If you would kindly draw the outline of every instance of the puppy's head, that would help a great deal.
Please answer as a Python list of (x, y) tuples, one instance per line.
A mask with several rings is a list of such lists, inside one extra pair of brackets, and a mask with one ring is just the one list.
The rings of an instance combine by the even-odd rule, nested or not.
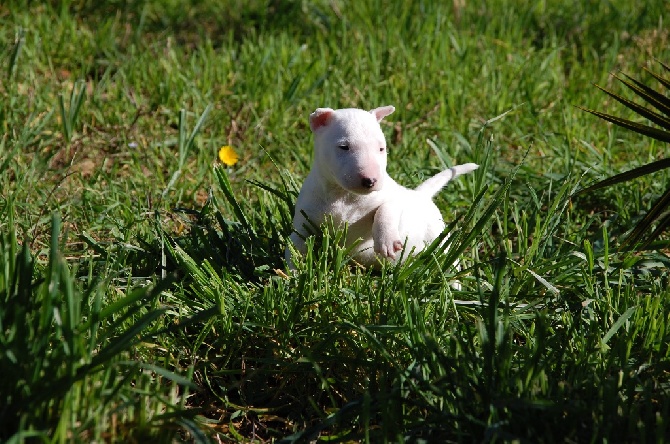
[(358, 194), (367, 194), (383, 188), (387, 162), (386, 142), (379, 122), (396, 109), (392, 106), (385, 106), (368, 111), (357, 109), (341, 109), (319, 108), (310, 115), (310, 126), (315, 136), (315, 151), (314, 164), (325, 179), (335, 183), (345, 190)]

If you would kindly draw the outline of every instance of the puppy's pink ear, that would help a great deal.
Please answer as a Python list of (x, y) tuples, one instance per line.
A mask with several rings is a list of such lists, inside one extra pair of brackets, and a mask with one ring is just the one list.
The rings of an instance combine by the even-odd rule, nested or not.
[(395, 110), (394, 106), (385, 106), (373, 109), (369, 112), (372, 114), (376, 117), (377, 121), (379, 122), (385, 117), (390, 114), (394, 112)]
[(334, 112), (334, 110), (330, 108), (317, 108), (314, 112), (310, 114), (309, 120), (311, 129), (314, 133), (318, 129), (327, 125), (331, 118)]

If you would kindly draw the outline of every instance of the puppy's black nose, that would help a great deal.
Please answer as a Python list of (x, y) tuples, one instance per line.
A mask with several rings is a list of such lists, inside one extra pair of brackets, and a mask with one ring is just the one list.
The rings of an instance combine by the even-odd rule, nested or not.
[(374, 187), (375, 183), (376, 185), (377, 179), (375, 178), (371, 178), (365, 177), (364, 179), (363, 177), (361, 182), (363, 187), (370, 188)]

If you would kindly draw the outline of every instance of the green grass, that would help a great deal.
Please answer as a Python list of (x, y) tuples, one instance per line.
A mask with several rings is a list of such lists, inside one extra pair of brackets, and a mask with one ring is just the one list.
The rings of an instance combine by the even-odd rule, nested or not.
[[(654, 59), (670, 61), (667, 2), (464, 2), (310, 2), (124, 1), (10, 2), (0, 5), (0, 335), (0, 442), (84, 442), (395, 441), (663, 442), (670, 437), (670, 292), (667, 236), (644, 252), (619, 250), (620, 240), (667, 187), (667, 171), (573, 199), (574, 191), (597, 180), (667, 156), (667, 146), (602, 122), (576, 106), (635, 119), (591, 83), (618, 90), (609, 73), (620, 70), (644, 78), (640, 68)], [(309, 168), (312, 148), (307, 116), (318, 106), (373, 108), (387, 103), (397, 107), (383, 128), (389, 141), (390, 174), (410, 187), (446, 165), (474, 161), (483, 166), (474, 174), (454, 182), (435, 199), (450, 225), (449, 253), (434, 247), (403, 265), (373, 272), (358, 268), (338, 245), (343, 233), (337, 230), (312, 242), (295, 275), (286, 278), (283, 257), (297, 191)], [(241, 157), (233, 167), (215, 166), (219, 147), (231, 144)], [(463, 265), (459, 273), (449, 266), (458, 255)], [(449, 286), (457, 278), (464, 284), (460, 292)]]

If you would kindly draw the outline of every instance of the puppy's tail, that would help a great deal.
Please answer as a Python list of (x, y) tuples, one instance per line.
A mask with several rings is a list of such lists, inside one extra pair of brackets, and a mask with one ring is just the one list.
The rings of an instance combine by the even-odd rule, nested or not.
[(463, 174), (469, 173), (477, 169), (479, 165), (472, 163), (466, 163), (468, 164), (456, 165), (437, 174), (420, 184), (415, 190), (432, 197), (436, 194), (451, 180)]

